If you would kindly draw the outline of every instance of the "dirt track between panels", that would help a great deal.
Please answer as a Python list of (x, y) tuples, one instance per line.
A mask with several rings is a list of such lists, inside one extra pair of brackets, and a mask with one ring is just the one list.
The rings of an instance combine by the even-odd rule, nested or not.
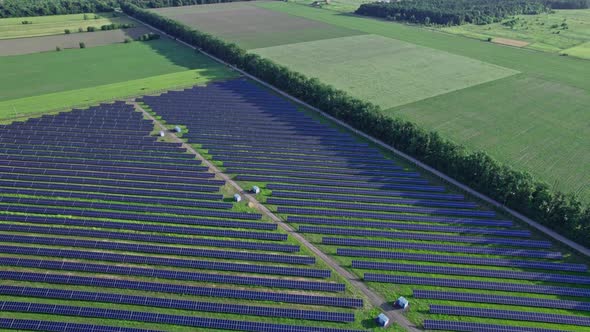
[(75, 48), (79, 48), (79, 43), (84, 42), (87, 47), (98, 46), (124, 42), (125, 38), (129, 38), (134, 39), (142, 35), (151, 31), (151, 30), (145, 27), (137, 27), (133, 28), (105, 31), (87, 32), (38, 37), (34, 37), (0, 40), (0, 56), (18, 55), (50, 51), (55, 51), (58, 46), (62, 49)]

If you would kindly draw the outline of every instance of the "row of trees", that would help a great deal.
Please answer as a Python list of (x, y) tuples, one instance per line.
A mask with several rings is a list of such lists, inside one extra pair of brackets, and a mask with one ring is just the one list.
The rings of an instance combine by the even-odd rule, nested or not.
[(395, 118), (384, 116), (376, 105), (354, 98), (342, 91), (325, 84), (314, 78), (309, 78), (255, 54), (249, 53), (234, 44), (225, 42), (213, 36), (195, 30), (178, 22), (148, 11), (129, 3), (123, 3), (121, 7), (126, 13), (158, 28), (179, 39), (205, 51), (322, 110), (360, 130), (371, 135), (400, 150), (405, 152), (510, 207), (585, 245), (590, 245), (590, 209), (585, 208), (575, 196), (553, 191), (548, 185), (535, 181), (529, 174), (517, 171), (499, 163), (483, 152), (470, 153), (462, 147), (440, 137), (437, 133), (427, 131), (410, 122)]
[(590, 8), (590, 0), (545, 0), (546, 5), (552, 8), (553, 9), (585, 9)]
[(4, 0), (0, 2), (0, 18), (13, 17), (40, 16), (66, 14), (72, 14), (94, 12), (106, 12), (113, 11), (116, 0)]
[[(0, 18), (13, 17), (41, 16), (52, 15), (86, 13), (109, 12), (120, 5), (118, 0), (0, 0)], [(192, 5), (225, 2), (231, 2), (237, 0), (128, 0), (132, 3), (143, 8), (154, 8), (174, 6)]]
[(477, 24), (487, 24), (500, 21), (508, 16), (520, 14), (539, 14), (548, 10), (547, 5), (540, 0), (496, 0), (492, 1), (486, 0), (421, 0), (419, 1), (403, 1), (386, 3), (380, 2), (363, 4), (357, 9), (356, 13), (360, 15), (379, 17), (391, 20), (409, 21), (414, 23), (446, 25), (459, 25), (468, 23)]

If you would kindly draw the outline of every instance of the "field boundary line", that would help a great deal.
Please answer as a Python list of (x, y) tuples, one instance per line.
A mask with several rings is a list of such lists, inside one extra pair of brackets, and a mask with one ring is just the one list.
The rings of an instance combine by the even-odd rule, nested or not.
[(140, 110), (147, 118), (151, 120), (170, 137), (177, 142), (183, 144), (183, 147), (193, 154), (208, 167), (211, 171), (229, 184), (251, 203), (258, 210), (270, 218), (292, 237), (296, 239), (320, 258), (333, 269), (343, 277), (347, 279), (351, 284), (365, 295), (372, 305), (381, 308), (387, 315), (391, 319), (399, 324), (405, 329), (412, 332), (419, 332), (420, 330), (405, 317), (400, 311), (396, 309), (380, 295), (369, 288), (365, 283), (350, 272), (346, 270), (330, 257), (302, 236), (293, 228), (272, 212), (247, 191), (205, 158), (189, 144), (175, 135), (169, 133), (169, 129), (148, 112), (140, 105), (134, 101), (132, 103), (136, 109)]

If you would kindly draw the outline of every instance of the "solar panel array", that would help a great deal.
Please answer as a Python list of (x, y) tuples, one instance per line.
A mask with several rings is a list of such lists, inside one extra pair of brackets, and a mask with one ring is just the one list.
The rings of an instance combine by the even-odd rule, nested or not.
[[(173, 332), (180, 325), (202, 328), (255, 331), (353, 331), (345, 325), (355, 321), (354, 308), (363, 308), (363, 301), (345, 293), (345, 286), (311, 256), (300, 253), (300, 248), (276, 224), (261, 220), (261, 214), (234, 208), (234, 204), (220, 192), (226, 182), (217, 178), (179, 143), (170, 143), (153, 136), (154, 125), (128, 104), (117, 102), (3, 125), (0, 134), (0, 267), (0, 280), (12, 280), (19, 285), (0, 285), (0, 297), (23, 297), (23, 302), (0, 301), (0, 328), (51, 331), (95, 331), (146, 332), (151, 329), (119, 327), (123, 321), (136, 321), (133, 325), (150, 327), (155, 322)], [(81, 323), (90, 318), (107, 319), (105, 325), (71, 324), (71, 316)], [(26, 314), (33, 320), (18, 320), (14, 313)], [(130, 306), (146, 308), (145, 312), (125, 310)], [(55, 316), (51, 321), (42, 320), (48, 313)], [(167, 314), (179, 310), (188, 314), (182, 315)], [(110, 309), (101, 309), (101, 304), (108, 303)], [(210, 318), (208, 313), (216, 313), (218, 318)], [(86, 306), (77, 307), (76, 302), (84, 302)]]
[[(411, 299), (411, 290), (421, 291), (421, 287), (450, 287), (458, 289), (484, 289), (493, 292), (516, 292), (578, 297), (589, 295), (587, 266), (552, 248), (552, 243), (533, 235), (513, 222), (433, 181), (385, 156), (376, 148), (358, 140), (351, 135), (301, 112), (293, 105), (244, 80), (239, 79), (145, 98), (141, 100), (168, 122), (184, 124), (189, 130), (183, 136), (209, 158), (221, 162), (226, 173), (232, 174), (236, 180), (263, 187), (264, 203), (314, 242), (321, 238), (321, 247), (338, 256), (343, 265), (356, 270), (370, 282), (397, 283), (403, 295)], [(434, 274), (437, 278), (423, 278), (424, 274)], [(421, 301), (435, 301), (435, 298), (425, 298)], [(555, 327), (558, 323), (552, 322), (547, 327)], [(574, 310), (561, 303), (565, 310)], [(482, 303), (478, 297), (471, 302)], [(461, 329), (452, 327), (445, 330)]]

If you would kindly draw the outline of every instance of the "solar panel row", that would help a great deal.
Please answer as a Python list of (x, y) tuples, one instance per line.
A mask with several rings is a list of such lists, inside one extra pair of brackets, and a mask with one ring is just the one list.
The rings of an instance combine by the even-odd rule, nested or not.
[(0, 264), (8, 266), (67, 271), (91, 272), (122, 275), (133, 276), (139, 276), (157, 278), (206, 282), (226, 284), (259, 286), (290, 289), (322, 291), (329, 292), (342, 292), (345, 288), (344, 284), (314, 281), (302, 281), (298, 280), (251, 277), (221, 274), (215, 274), (192, 272), (188, 272), (173, 270), (163, 270), (151, 268), (141, 268), (101, 264), (79, 263), (57, 261), (16, 258), (0, 258)]
[(22, 287), (12, 286), (0, 286), (0, 294), (5, 295), (29, 297), (37, 297), (57, 299), (86, 301), (136, 305), (199, 311), (256, 316), (276, 317), (296, 319), (302, 319), (319, 321), (350, 322), (354, 321), (354, 314), (348, 313), (302, 310), (291, 308), (287, 309), (264, 306), (254, 306), (209, 302), (171, 299), (155, 297), (127, 295), (123, 294), (90, 292), (59, 289)]
[(590, 317), (588, 317), (542, 313), (491, 309), (481, 308), (461, 307), (438, 305), (430, 305), (430, 313), (460, 316), (465, 316), (491, 318), (507, 320), (518, 320), (534, 322), (540, 322), (573, 325), (586, 326), (590, 326)]
[(578, 297), (590, 297), (590, 289), (584, 288), (569, 287), (547, 286), (512, 283), (496, 282), (489, 282), (466, 280), (435, 278), (415, 277), (411, 277), (392, 275), (388, 275), (369, 273), (364, 273), (364, 280), (371, 282), (396, 283), (401, 284), (424, 285), (455, 288), (480, 289), (499, 291), (560, 295)]
[(241, 299), (253, 301), (265, 301), (341, 307), (348, 307), (353, 308), (362, 307), (363, 303), (361, 299), (301, 294), (282, 293), (239, 289), (234, 289), (215, 287), (205, 287), (180, 284), (171, 284), (130, 280), (89, 277), (43, 273), (4, 271), (0, 271), (0, 278), (8, 280), (27, 281), (42, 283), (89, 286), (104, 288), (113, 288), (145, 291), (193, 295), (195, 296), (214, 297)]
[(529, 280), (557, 283), (584, 284), (590, 284), (590, 277), (569, 275), (531, 272), (510, 271), (502, 270), (473, 269), (469, 268), (462, 268), (443, 266), (415, 265), (411, 264), (389, 263), (352, 260), (352, 267), (360, 269), (381, 270), (421, 273), (448, 275), (471, 276), (506, 279)]
[(322, 237), (322, 244), (359, 247), (387, 248), (394, 249), (405, 249), (462, 253), (488, 255), (515, 256), (534, 258), (557, 259), (561, 259), (563, 255), (559, 252), (552, 252), (537, 250), (530, 250), (503, 248), (497, 248), (477, 247), (450, 245), (428, 244), (408, 242), (386, 241), (359, 239)]
[(555, 262), (532, 261), (526, 260), (514, 260), (491, 258), (477, 258), (462, 256), (452, 256), (433, 254), (402, 253), (398, 252), (349, 249), (348, 249), (338, 248), (337, 255), (343, 256), (362, 257), (403, 260), (411, 260), (432, 262), (441, 263), (448, 263), (472, 265), (483, 265), (511, 267), (537, 269), (567, 271), (586, 272), (588, 267), (584, 264), (579, 264)]
[(98, 325), (64, 322), (50, 321), (32, 320), (5, 318), (0, 318), (0, 328), (4, 329), (51, 332), (65, 332), (63, 331), (72, 332), (82, 331), (89, 332), (159, 332), (156, 330), (151, 330), (135, 328), (122, 327)]
[(441, 235), (406, 232), (379, 231), (373, 230), (351, 229), (307, 226), (299, 226), (299, 232), (306, 233), (323, 234), (338, 235), (379, 237), (386, 238), (394, 238), (418, 240), (431, 241), (452, 242), (465, 243), (484, 244), (503, 245), (519, 247), (550, 248), (550, 243), (546, 241), (513, 239), (477, 237), (449, 235)]
[(581, 311), (590, 311), (590, 303), (577, 301), (556, 299), (532, 298), (517, 296), (507, 296), (487, 294), (482, 294), (459, 292), (433, 291), (431, 290), (413, 290), (413, 297), (417, 298), (426, 299), (446, 300), (464, 302), (490, 303), (495, 304), (534, 307), (552, 308), (561, 309)]
[[(124, 251), (131, 252), (153, 253), (160, 254), (168, 254), (182, 256), (196, 256), (209, 257), (223, 259), (229, 259), (253, 261), (273, 262), (288, 263), (286, 262), (299, 263), (304, 256), (270, 255), (267, 253), (260, 254), (244, 252), (236, 252), (205, 250), (197, 248), (176, 247), (141, 244), (134, 244), (109, 241), (99, 241), (63, 238), (15, 235), (5, 234), (0, 234), (0, 241), (15, 243), (22, 243), (39, 244), (59, 246), (76, 247)], [(278, 248), (266, 248), (268, 252), (271, 249), (284, 249), (280, 247)], [(299, 248), (295, 247), (293, 251)]]
[(564, 332), (561, 330), (548, 329), (535, 327), (513, 326), (478, 323), (462, 322), (456, 321), (428, 320), (424, 320), (424, 328), (430, 330), (460, 331), (465, 332)]
[(5, 253), (19, 255), (25, 255), (55, 257), (77, 259), (139, 264), (169, 266), (196, 269), (227, 271), (262, 274), (292, 276), (318, 278), (330, 278), (330, 270), (272, 266), (248, 264), (219, 262), (158, 257), (108, 253), (58, 249), (0, 245), (0, 253)]
[(415, 197), (424, 198), (441, 199), (456, 200), (460, 201), (464, 199), (462, 195), (443, 193), (408, 192), (404, 191), (364, 190), (357, 188), (331, 187), (309, 186), (295, 185), (279, 184), (269, 183), (266, 188), (273, 190), (280, 190), (301, 191), (310, 192), (333, 193), (356, 195), (373, 196), (386, 196)]
[[(463, 227), (445, 226), (436, 226), (404, 223), (378, 222), (352, 220), (332, 219), (322, 218), (288, 217), (288, 221), (307, 224), (332, 225), (350, 227), (360, 227), (385, 229), (408, 230), (430, 232), (455, 233), (462, 233), (514, 237), (529, 237), (531, 233), (527, 230), (517, 230), (495, 229)], [(273, 204), (268, 200), (266, 201), (270, 204)]]
[[(358, 203), (330, 202), (322, 201), (297, 200), (274, 198), (268, 198), (266, 203), (274, 205), (300, 206), (307, 207), (335, 208), (339, 209), (356, 210), (381, 211), (386, 212), (394, 212), (449, 215), (465, 216), (486, 217), (494, 217), (495, 213), (492, 211), (483, 211), (473, 210), (453, 209), (433, 208), (423, 207), (411, 207), (387, 205), (381, 205)], [(368, 213), (367, 218), (375, 214), (372, 213)]]
[[(168, 236), (119, 232), (113, 232), (93, 230), (86, 230), (58, 227), (25, 226), (6, 224), (0, 224), (0, 230), (7, 232), (15, 232), (47, 234), (97, 238), (114, 239), (152, 243), (163, 243), (202, 246), (208, 246), (229, 248), (259, 250), (282, 251), (291, 252), (298, 248), (297, 246), (280, 244), (271, 244), (230, 240), (188, 238), (176, 236)], [(309, 264), (314, 264), (316, 260), (312, 257), (298, 256), (286, 256), (278, 255), (265, 258), (264, 260), (284, 263)], [(229, 251), (213, 251), (202, 249), (202, 251), (195, 251), (190, 255), (206, 257), (232, 257)], [(257, 260), (255, 255), (247, 259), (250, 260)]]

